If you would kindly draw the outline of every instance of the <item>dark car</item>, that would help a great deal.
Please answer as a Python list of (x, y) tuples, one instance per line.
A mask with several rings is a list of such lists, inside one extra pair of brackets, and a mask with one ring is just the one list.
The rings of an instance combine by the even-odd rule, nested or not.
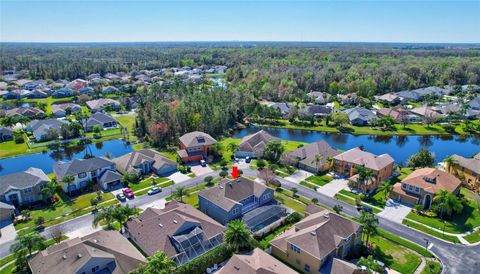
[(245, 160), (246, 163), (250, 163), (251, 162), (251, 158), (247, 156)]
[(371, 207), (365, 206), (361, 206), (357, 207), (358, 212), (359, 211), (363, 211), (371, 213), (373, 213), (373, 211)]

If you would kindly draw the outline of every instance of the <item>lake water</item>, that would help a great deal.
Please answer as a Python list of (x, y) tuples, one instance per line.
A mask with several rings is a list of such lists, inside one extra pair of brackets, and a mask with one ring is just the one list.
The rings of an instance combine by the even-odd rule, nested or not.
[(270, 134), (283, 140), (290, 140), (310, 143), (316, 141), (323, 140), (336, 149), (346, 150), (363, 145), (364, 150), (376, 154), (388, 153), (399, 163), (406, 164), (407, 160), (409, 156), (419, 151), (421, 147), (426, 147), (433, 152), (437, 162), (452, 154), (457, 154), (466, 157), (470, 157), (480, 152), (480, 136), (388, 136), (366, 135), (356, 135), (333, 133), (327, 133), (315, 131), (287, 129), (255, 126), (252, 126), (235, 132), (233, 138), (240, 138), (263, 129), (270, 133)]
[(0, 165), (4, 168), (0, 172), (0, 176), (12, 173), (23, 171), (30, 167), (34, 167), (42, 169), (47, 174), (51, 173), (53, 166), (56, 161), (70, 161), (74, 159), (80, 159), (84, 157), (86, 152), (90, 153), (95, 156), (105, 156), (107, 152), (113, 157), (118, 157), (132, 151), (131, 145), (127, 144), (121, 139), (116, 139), (103, 142), (95, 143), (87, 145), (82, 145), (54, 150), (50, 150), (45, 153), (41, 153), (29, 154), (16, 157), (7, 158), (0, 160)]

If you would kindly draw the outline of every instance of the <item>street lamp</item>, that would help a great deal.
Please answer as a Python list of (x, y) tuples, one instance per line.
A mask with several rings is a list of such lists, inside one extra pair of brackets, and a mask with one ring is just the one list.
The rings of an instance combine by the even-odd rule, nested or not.
[(424, 238), (424, 239), (426, 243), (425, 242), (425, 247), (426, 251), (428, 251), (429, 241), (428, 239)]
[(446, 221), (443, 221), (444, 224), (443, 229), (443, 236), (445, 236), (445, 231)]

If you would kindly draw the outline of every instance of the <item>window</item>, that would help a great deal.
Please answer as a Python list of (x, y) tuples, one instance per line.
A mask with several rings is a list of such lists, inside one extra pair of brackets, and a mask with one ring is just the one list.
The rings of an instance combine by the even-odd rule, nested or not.
[(235, 215), (238, 213), (238, 208), (234, 208), (232, 211), (232, 214)]
[(291, 249), (295, 252), (300, 254), (301, 253), (301, 249), (293, 244), (290, 244)]
[(305, 264), (304, 269), (305, 272), (310, 272), (310, 266), (307, 264)]
[(419, 193), (418, 192), (421, 190), (417, 187), (415, 187), (415, 192)]
[(270, 198), (271, 194), (269, 193), (268, 193), (264, 195), (263, 199), (266, 200)]
[(413, 191), (413, 186), (409, 185), (408, 189), (409, 191)]
[(31, 188), (26, 188), (25, 191), (25, 193), (31, 193), (32, 192), (32, 188), (30, 187)]
[(407, 185), (406, 184), (402, 184), (402, 188), (405, 189), (407, 188)]
[(296, 260), (296, 264), (300, 265), (301, 264), (301, 260), (297, 259)]
[(78, 174), (78, 178), (84, 178), (88, 175), (84, 172)]

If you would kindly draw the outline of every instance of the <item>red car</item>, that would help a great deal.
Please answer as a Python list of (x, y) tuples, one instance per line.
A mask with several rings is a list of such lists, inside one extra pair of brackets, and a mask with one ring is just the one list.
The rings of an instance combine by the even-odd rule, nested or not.
[(124, 195), (128, 198), (134, 198), (134, 193), (131, 189), (127, 187), (128, 188), (124, 188), (122, 191)]

